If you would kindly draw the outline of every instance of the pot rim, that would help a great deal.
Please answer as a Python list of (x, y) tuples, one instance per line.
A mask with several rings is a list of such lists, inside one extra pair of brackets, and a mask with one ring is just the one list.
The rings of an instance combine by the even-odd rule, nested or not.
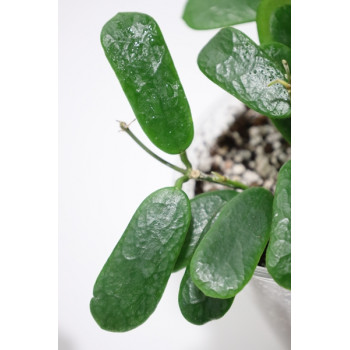
[(273, 279), (271, 275), (269, 273), (266, 267), (258, 266), (257, 266), (254, 272), (254, 276), (261, 279), (265, 279), (273, 281)]

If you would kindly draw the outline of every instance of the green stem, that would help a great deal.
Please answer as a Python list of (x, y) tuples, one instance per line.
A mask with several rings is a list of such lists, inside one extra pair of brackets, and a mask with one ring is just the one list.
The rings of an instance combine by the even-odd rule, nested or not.
[(191, 169), (192, 167), (192, 166), (189, 160), (188, 159), (186, 151), (185, 151), (181, 153), (180, 156), (181, 159), (183, 163), (186, 167), (186, 169)]
[(242, 189), (244, 190), (249, 188), (249, 186), (245, 185), (242, 183), (230, 179), (217, 173), (213, 173), (213, 175), (209, 175), (201, 172), (197, 180), (206, 181), (219, 184), (233, 188), (237, 189)]
[(245, 190), (250, 187), (236, 181), (230, 180), (230, 179), (218, 173), (214, 173), (211, 175), (203, 173), (197, 170), (193, 170), (190, 161), (188, 160), (186, 152), (181, 153), (180, 157), (182, 161), (186, 166), (186, 170), (168, 162), (157, 155), (153, 152), (138, 139), (130, 130), (128, 125), (124, 122), (119, 122), (121, 129), (127, 133), (141, 148), (154, 158), (163, 164), (185, 175), (181, 177), (175, 182), (175, 187), (181, 189), (184, 182), (188, 181), (190, 179), (201, 181), (206, 181), (219, 184), (233, 188), (238, 189), (236, 188)]
[(181, 168), (175, 165), (168, 162), (157, 155), (153, 152), (138, 139), (131, 131), (128, 126), (125, 122), (120, 122), (120, 125), (121, 129), (127, 133), (141, 148), (154, 158), (160, 162), (176, 171), (177, 171), (185, 175), (187, 172), (187, 170)]
[(175, 183), (175, 186), (176, 188), (181, 190), (182, 188), (183, 183), (189, 180), (189, 177), (187, 176), (183, 176), (179, 178), (178, 178)]

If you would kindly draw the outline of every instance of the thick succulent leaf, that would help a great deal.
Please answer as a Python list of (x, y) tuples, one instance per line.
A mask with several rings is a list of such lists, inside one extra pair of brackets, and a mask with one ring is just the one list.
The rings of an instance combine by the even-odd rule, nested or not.
[(271, 43), (263, 44), (260, 46), (265, 52), (279, 67), (281, 71), (285, 71), (284, 67), (282, 63), (282, 60), (286, 60), (288, 64), (290, 71), (291, 71), (291, 48), (283, 44), (276, 42), (269, 42)]
[(178, 300), (180, 309), (183, 316), (190, 322), (197, 325), (202, 325), (208, 322), (223, 317), (233, 303), (234, 298), (224, 299), (220, 299), (208, 297), (199, 290), (193, 282), (190, 275), (190, 270), (188, 266), (181, 282)]
[(223, 205), (233, 198), (238, 192), (231, 190), (220, 190), (201, 194), (195, 197), (191, 201), (191, 215), (192, 217), (190, 227), (175, 266), (174, 271), (177, 271), (187, 266), (200, 240), (209, 229), (218, 215)]
[(224, 299), (234, 297), (248, 282), (252, 276), (269, 238), (269, 231), (271, 222), (273, 197), (270, 192), (262, 188), (251, 188), (239, 194), (226, 204), (216, 221), (198, 245), (190, 264), (192, 280), (203, 293), (210, 297)]
[[(287, 60), (288, 65), (291, 72), (291, 49), (287, 46), (283, 44), (276, 42), (270, 42), (272, 43), (263, 44), (260, 46), (270, 58), (274, 61), (277, 66), (278, 64), (280, 71), (286, 71), (282, 63), (282, 60)], [(291, 117), (284, 119), (271, 119), (272, 122), (282, 135), (288, 143), (291, 143)], [(288, 79), (283, 79), (286, 80)]]
[(260, 0), (188, 0), (184, 11), (183, 18), (187, 24), (189, 26), (194, 29), (207, 29), (220, 28), (256, 20), (256, 13)]
[(101, 328), (110, 331), (121, 332), (130, 330), (142, 324), (154, 311), (163, 293), (185, 238), (190, 222), (190, 203), (185, 193), (179, 189), (171, 188), (164, 188), (153, 193), (144, 200), (135, 213), (123, 235), (104, 266), (96, 281), (90, 306), (92, 315)]
[(150, 16), (139, 13), (119, 13), (106, 23), (101, 32), (101, 42), (108, 60), (117, 76), (135, 114), (142, 128), (151, 141), (162, 151), (172, 154), (181, 153), (189, 146), (193, 138), (193, 124), (189, 105), (169, 52), (161, 32), (156, 22)]
[(217, 33), (201, 51), (198, 58), (198, 64), (201, 70), (209, 79), (240, 100), (252, 109), (271, 118), (288, 118), (290, 115), (290, 97), (287, 90), (280, 84), (267, 85), (277, 79), (285, 80), (284, 73), (266, 53), (248, 37), (240, 31), (234, 28), (224, 28)]
[(291, 47), (291, 0), (261, 0), (257, 11), (257, 15), (256, 19), (259, 38), (261, 44), (276, 41)]
[(290, 144), (291, 144), (291, 117), (283, 119), (271, 119), (272, 122), (277, 129), (282, 135), (286, 141)]
[(266, 256), (266, 266), (269, 272), (276, 282), (287, 289), (291, 289), (291, 162), (289, 161), (283, 165), (279, 172), (273, 204), (273, 215), (270, 234), (270, 241), (268, 245)]

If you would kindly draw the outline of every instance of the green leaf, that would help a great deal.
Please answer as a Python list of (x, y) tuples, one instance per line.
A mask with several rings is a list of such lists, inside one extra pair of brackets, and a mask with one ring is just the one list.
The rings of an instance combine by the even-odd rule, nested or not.
[(270, 192), (262, 188), (251, 188), (241, 193), (228, 202), (222, 210), (219, 217), (201, 241), (193, 256), (190, 266), (192, 280), (203, 293), (210, 297), (224, 299), (234, 297), (248, 282), (252, 276), (269, 238), (269, 231), (271, 222), (273, 197)]
[(286, 60), (288, 64), (290, 71), (291, 69), (291, 48), (283, 44), (276, 42), (269, 42), (271, 43), (263, 44), (260, 46), (271, 59), (272, 60), (278, 65), (281, 71), (285, 71), (284, 67), (282, 63), (282, 60)]
[(200, 240), (205, 234), (213, 223), (222, 207), (231, 199), (239, 193), (232, 190), (220, 190), (201, 194), (195, 197), (191, 201), (191, 212), (192, 218), (189, 230), (175, 266), (174, 271), (177, 271), (187, 266)]
[(130, 330), (142, 324), (154, 311), (162, 295), (175, 264), (190, 223), (190, 202), (183, 191), (173, 188), (163, 188), (148, 196), (138, 208), (121, 238), (103, 268), (96, 281), (90, 306), (92, 315), (101, 328), (110, 331), (122, 332)]
[(260, 4), (257, 11), (257, 15), (256, 19), (259, 38), (261, 44), (270, 42), (274, 41), (279, 42), (286, 45), (290, 47), (291, 45), (291, 0), (261, 0)]
[(189, 105), (169, 52), (157, 23), (150, 16), (140, 13), (119, 13), (106, 23), (101, 32), (101, 42), (107, 58), (116, 74), (134, 112), (136, 117), (145, 133), (154, 144), (163, 151), (172, 154), (182, 153), (191, 144), (193, 137), (193, 124)]
[(187, 268), (181, 282), (178, 301), (182, 315), (190, 322), (197, 325), (202, 325), (208, 322), (222, 317), (230, 308), (233, 302), (234, 298), (224, 299), (220, 299), (208, 297), (199, 290), (192, 281), (189, 268)]
[[(270, 58), (272, 60), (273, 60), (280, 70), (285, 72), (285, 69), (282, 63), (282, 60), (286, 60), (288, 64), (290, 71), (291, 69), (291, 49), (287, 46), (283, 44), (276, 42), (270, 42), (272, 43), (263, 44), (260, 46)], [(282, 135), (288, 143), (291, 143), (291, 117), (284, 119), (271, 119), (272, 122)], [(288, 79), (283, 79), (286, 80)]]
[(269, 272), (276, 282), (285, 288), (290, 289), (291, 287), (291, 161), (287, 161), (279, 171), (274, 200), (273, 203), (273, 216), (270, 234), (270, 241), (268, 245), (266, 256), (266, 266)]
[(271, 119), (272, 122), (276, 128), (282, 135), (286, 141), (290, 144), (291, 144), (291, 117), (284, 119)]
[(260, 0), (189, 0), (186, 5), (184, 12), (183, 17), (188, 26), (194, 29), (208, 29), (219, 28), (238, 24), (248, 22), (255, 21), (256, 13)]
[(234, 28), (224, 28), (217, 33), (201, 51), (198, 58), (198, 64), (201, 70), (209, 79), (240, 100), (252, 109), (271, 118), (288, 118), (290, 115), (290, 97), (287, 90), (280, 84), (267, 85), (277, 79), (285, 80), (284, 73), (270, 58), (261, 48), (242, 32)]

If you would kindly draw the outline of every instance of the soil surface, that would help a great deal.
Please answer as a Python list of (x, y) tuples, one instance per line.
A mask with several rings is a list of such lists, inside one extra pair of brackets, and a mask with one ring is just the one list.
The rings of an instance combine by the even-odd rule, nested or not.
[[(246, 108), (243, 113), (236, 116), (230, 127), (218, 137), (210, 150), (210, 157), (205, 160), (205, 164), (199, 161), (198, 168), (206, 172), (216, 172), (249, 186), (262, 186), (274, 193), (278, 172), (284, 163), (290, 159), (291, 153), (290, 145), (283, 138), (267, 117), (261, 115), (256, 112)], [(196, 181), (195, 195), (224, 187), (210, 183)]]
[[(216, 140), (210, 150), (210, 156), (205, 158), (203, 161), (199, 160), (198, 168), (206, 172), (216, 172), (249, 186), (262, 186), (274, 193), (278, 172), (282, 165), (291, 158), (291, 150), (290, 146), (283, 138), (267, 117), (263, 116), (252, 110), (247, 108), (240, 114), (235, 116), (234, 120), (227, 130), (222, 133)], [(197, 181), (195, 187), (195, 195), (205, 192), (225, 188), (223, 186), (211, 183)], [(265, 266), (265, 250), (259, 262), (259, 266)]]

